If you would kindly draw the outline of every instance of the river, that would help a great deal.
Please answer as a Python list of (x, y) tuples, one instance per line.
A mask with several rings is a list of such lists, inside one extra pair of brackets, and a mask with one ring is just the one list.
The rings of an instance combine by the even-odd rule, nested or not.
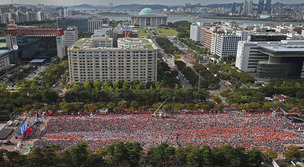
[[(217, 19), (199, 18), (195, 17), (185, 16), (175, 17), (177, 16), (172, 17), (168, 16), (168, 22), (178, 22), (176, 21), (186, 20), (192, 22), (197, 22), (208, 23), (213, 22), (230, 21), (234, 21), (239, 24), (246, 25), (263, 25), (261, 24), (273, 26), (282, 24), (282, 22), (278, 22), (269, 21), (265, 21), (247, 20), (239, 20)], [(119, 21), (120, 20), (128, 20), (128, 17), (124, 16), (105, 16), (107, 17), (111, 20)], [(295, 25), (304, 24), (301, 22), (283, 22), (284, 23), (287, 25), (291, 25), (289, 24)]]

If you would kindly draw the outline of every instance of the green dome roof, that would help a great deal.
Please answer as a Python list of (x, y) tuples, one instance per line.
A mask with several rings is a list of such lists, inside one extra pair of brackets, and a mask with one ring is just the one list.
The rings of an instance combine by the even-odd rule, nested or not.
[(155, 13), (153, 9), (149, 8), (145, 8), (141, 10), (140, 13)]

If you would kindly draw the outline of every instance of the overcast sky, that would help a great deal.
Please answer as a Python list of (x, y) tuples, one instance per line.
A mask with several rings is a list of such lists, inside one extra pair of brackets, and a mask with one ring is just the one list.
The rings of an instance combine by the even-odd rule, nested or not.
[[(111, 2), (112, 2), (114, 6), (122, 4), (131, 4), (135, 3), (140, 4), (152, 4), (173, 5), (179, 5), (187, 3), (200, 3), (203, 5), (211, 4), (216, 3), (224, 3), (239, 2), (243, 2), (243, 0), (191, 0), (187, 0), (189, 1), (183, 0), (13, 0), (15, 2), (13, 3), (24, 4), (37, 4), (58, 5), (64, 5), (70, 6), (82, 4), (103, 5), (107, 5)], [(282, 0), (284, 3), (303, 3), (303, 1), (301, 0)], [(0, 4), (6, 4), (11, 3), (12, 0), (4, 0), (0, 0)], [(280, 2), (281, 0), (273, 0), (272, 1), (272, 3)], [(254, 3), (258, 3), (258, 0), (253, 0)]]

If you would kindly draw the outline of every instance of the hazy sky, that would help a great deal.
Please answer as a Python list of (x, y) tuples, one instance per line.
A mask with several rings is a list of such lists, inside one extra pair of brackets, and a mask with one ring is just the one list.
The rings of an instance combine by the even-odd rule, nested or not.
[[(114, 6), (122, 4), (130, 4), (134, 3), (141, 4), (153, 4), (174, 5), (179, 5), (187, 3), (185, 2), (194, 3), (200, 3), (203, 5), (211, 4), (216, 3), (224, 3), (239, 2), (243, 2), (243, 0), (191, 0), (141, 0), (13, 0), (15, 2), (13, 3), (26, 4), (38, 4), (59, 5), (65, 5), (70, 6), (82, 4), (103, 5), (108, 5), (111, 1), (114, 5)], [(284, 3), (303, 3), (303, 1), (299, 0), (282, 0)], [(0, 0), (0, 4), (6, 4), (11, 3), (12, 0), (4, 0)], [(272, 1), (272, 3), (280, 2), (281, 0), (273, 0)], [(253, 0), (254, 4), (258, 2), (258, 0)]]

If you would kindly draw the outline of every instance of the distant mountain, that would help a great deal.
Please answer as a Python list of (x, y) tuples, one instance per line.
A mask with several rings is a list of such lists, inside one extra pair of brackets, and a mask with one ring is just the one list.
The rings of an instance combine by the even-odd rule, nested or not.
[(151, 5), (135, 4), (132, 4), (128, 5), (119, 5), (112, 8), (119, 9), (141, 9), (145, 8), (158, 9), (169, 8), (168, 6), (155, 4), (156, 5)]
[(72, 6), (75, 8), (96, 8), (88, 4), (82, 4), (80, 5)]

